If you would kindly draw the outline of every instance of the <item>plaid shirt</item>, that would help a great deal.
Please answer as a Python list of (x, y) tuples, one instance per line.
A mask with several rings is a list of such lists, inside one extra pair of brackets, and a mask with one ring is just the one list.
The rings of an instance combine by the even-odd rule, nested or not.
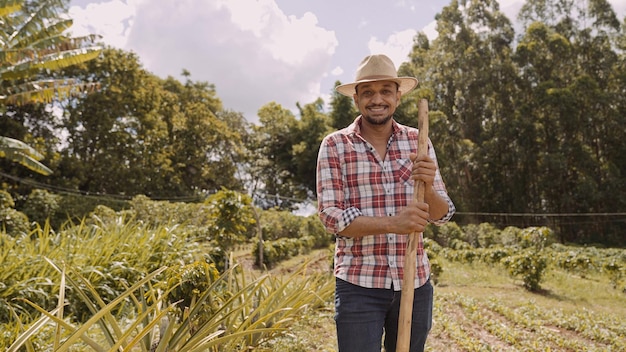
[[(327, 231), (337, 234), (346, 228), (359, 216), (383, 217), (395, 215), (413, 199), (414, 183), (411, 178), (412, 164), (409, 158), (409, 152), (417, 153), (418, 130), (393, 122), (393, 131), (387, 145), (387, 153), (383, 161), (372, 145), (361, 136), (361, 117), (358, 117), (350, 126), (325, 137), (320, 146), (317, 168), (318, 213)], [(392, 288), (401, 290), (404, 261), (408, 236), (404, 234), (400, 235), (390, 233), (353, 238), (336, 235), (336, 245), (334, 261), (334, 274), (338, 278), (363, 287), (372, 288)], [(430, 265), (423, 246), (423, 238), (420, 233), (417, 251), (415, 287), (420, 287), (426, 282), (430, 274)], [(438, 168), (433, 187), (449, 204), (448, 213), (441, 219), (431, 222), (438, 225), (446, 222), (454, 215), (455, 208), (446, 191)], [(428, 151), (430, 157), (437, 163), (434, 149), (430, 140)]]

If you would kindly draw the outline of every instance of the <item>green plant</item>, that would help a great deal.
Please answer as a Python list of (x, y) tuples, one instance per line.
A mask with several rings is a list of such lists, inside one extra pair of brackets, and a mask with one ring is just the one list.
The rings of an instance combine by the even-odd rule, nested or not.
[(514, 277), (521, 277), (525, 288), (531, 291), (536, 291), (540, 288), (540, 284), (546, 268), (547, 266), (547, 260), (540, 254), (542, 253), (532, 250), (527, 250), (520, 254), (507, 257), (502, 260), (502, 262), (508, 270), (510, 275)]
[(45, 190), (37, 189), (33, 189), (24, 203), (22, 210), (28, 217), (30, 220), (38, 222), (39, 224), (43, 224), (48, 220), (55, 215), (59, 208), (59, 204), (60, 196), (51, 193)]
[[(33, 350), (31, 340), (44, 331), (47, 324), (55, 325), (57, 333), (50, 337), (49, 345), (57, 352), (89, 348), (96, 351), (132, 350), (147, 351), (242, 351), (251, 349), (284, 332), (298, 316), (318, 307), (322, 307), (332, 296), (333, 281), (326, 275), (305, 278), (301, 275), (306, 268), (306, 263), (285, 281), (266, 275), (247, 283), (241, 270), (236, 266), (215, 279), (210, 285), (201, 287), (196, 300), (191, 300), (181, 316), (174, 314), (175, 305), (167, 302), (167, 298), (177, 287), (178, 283), (164, 290), (154, 285), (155, 281), (167, 268), (160, 268), (142, 278), (109, 303), (105, 302), (88, 280), (71, 266), (60, 266), (50, 260), (49, 262), (60, 275), (58, 306), (48, 311), (28, 301), (42, 316), (20, 334), (7, 352), (19, 351), (24, 345)], [(80, 287), (84, 289), (79, 297), (91, 312), (91, 318), (79, 324), (69, 322), (64, 317), (65, 297), (63, 293), (68, 287)], [(208, 315), (205, 307), (209, 301), (213, 309)], [(111, 313), (115, 311), (133, 312), (119, 316)], [(190, 269), (194, 270), (205, 266), (201, 265)]]
[(0, 189), (0, 233), (4, 232), (12, 236), (24, 236), (29, 232), (30, 226), (28, 216), (21, 212), (14, 209), (15, 203), (10, 193)]
[(251, 208), (252, 200), (248, 195), (233, 191), (223, 189), (211, 196), (204, 202), (209, 208), (209, 214), (212, 220), (211, 235), (212, 239), (222, 248), (226, 251), (232, 250), (235, 245), (242, 243), (252, 236), (254, 230), (256, 221), (253, 212)]

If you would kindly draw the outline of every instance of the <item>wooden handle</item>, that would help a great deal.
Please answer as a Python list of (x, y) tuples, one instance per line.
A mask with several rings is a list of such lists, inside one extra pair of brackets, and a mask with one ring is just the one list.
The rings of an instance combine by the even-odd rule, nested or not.
[[(407, 245), (404, 263), (404, 273), (403, 277), (398, 326), (398, 331), (396, 352), (408, 352), (410, 345), (411, 328), (414, 294), (414, 285), (417, 255), (417, 246), (420, 233), (415, 232), (408, 235)], [(425, 155), (428, 151), (428, 101), (425, 99), (420, 99), (418, 107), (418, 127), (419, 131), (418, 140), (418, 155)], [(424, 202), (425, 186), (424, 182), (416, 182), (414, 186), (413, 200), (416, 202)]]

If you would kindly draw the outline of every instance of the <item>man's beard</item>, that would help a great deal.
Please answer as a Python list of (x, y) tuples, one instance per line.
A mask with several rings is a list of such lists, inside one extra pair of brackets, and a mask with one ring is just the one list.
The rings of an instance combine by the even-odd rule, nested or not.
[(382, 119), (378, 120), (377, 120), (369, 116), (370, 115), (363, 114), (363, 118), (369, 123), (373, 125), (384, 125), (389, 122), (392, 118), (394, 116), (390, 115)]

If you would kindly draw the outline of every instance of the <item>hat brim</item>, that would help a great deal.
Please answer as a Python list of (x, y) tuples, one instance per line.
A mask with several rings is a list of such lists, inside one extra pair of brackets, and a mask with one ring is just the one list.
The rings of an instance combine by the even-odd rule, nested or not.
[(335, 88), (336, 91), (341, 94), (352, 98), (355, 93), (356, 95), (356, 86), (363, 83), (373, 82), (380, 81), (392, 81), (398, 83), (398, 89), (401, 93), (403, 95), (411, 91), (417, 86), (418, 82), (417, 78), (409, 77), (400, 77), (396, 78), (388, 78), (366, 79), (351, 83), (340, 85)]

